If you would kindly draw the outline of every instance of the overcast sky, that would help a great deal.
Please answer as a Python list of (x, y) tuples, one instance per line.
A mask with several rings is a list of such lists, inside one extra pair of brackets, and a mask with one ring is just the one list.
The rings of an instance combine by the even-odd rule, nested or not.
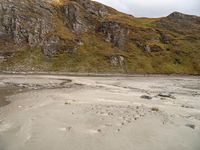
[(131, 14), (134, 16), (141, 17), (157, 17), (166, 16), (172, 12), (177, 11), (189, 14), (196, 15), (200, 16), (200, 0), (94, 0), (103, 3), (112, 7), (116, 9), (126, 13)]

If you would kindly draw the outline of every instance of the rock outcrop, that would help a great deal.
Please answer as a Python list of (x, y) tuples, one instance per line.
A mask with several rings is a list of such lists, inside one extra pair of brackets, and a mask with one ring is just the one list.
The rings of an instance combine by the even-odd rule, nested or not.
[(90, 0), (73, 0), (76, 2), (80, 4), (85, 10), (86, 11), (91, 14), (93, 14), (99, 17), (104, 17), (109, 15), (108, 9), (104, 6), (106, 5), (103, 5), (93, 2)]
[(187, 15), (182, 13), (176, 12), (175, 12), (164, 18), (162, 18), (157, 24), (158, 27), (173, 32), (184, 35), (188, 35), (189, 34), (197, 36), (195, 35), (199, 33), (200, 33), (200, 25), (199, 27), (200, 21), (200, 17), (195, 16), (191, 15)]
[(172, 41), (171, 40), (170, 36), (164, 33), (161, 33), (161, 40), (164, 44), (168, 44)]
[(115, 55), (113, 56), (111, 56), (110, 59), (111, 65), (115, 67), (117, 66), (121, 66), (121, 68), (124, 64), (125, 58), (123, 56)]
[(199, 17), (193, 15), (189, 15), (178, 12), (175, 12), (171, 13), (171, 14), (167, 16), (167, 18), (174, 19), (184, 19), (182, 20), (189, 19), (190, 20), (195, 19), (199, 19)]
[[(31, 1), (17, 0), (18, 1), (10, 0), (4, 0), (0, 2), (0, 37), (8, 36), (12, 38), (15, 44), (21, 45), (26, 44), (30, 46), (41, 46), (44, 50), (44, 54), (48, 56), (52, 56), (60, 51), (60, 44), (64, 45), (68, 43), (62, 40), (59, 36), (54, 34), (56, 31), (56, 23), (54, 19), (56, 14), (60, 14), (66, 18), (62, 18), (66, 24), (66, 29), (68, 26), (71, 30), (71, 32), (80, 33), (86, 32), (90, 29), (94, 29), (96, 28), (91, 19), (94, 15), (101, 18), (106, 16), (109, 14), (107, 8), (103, 5), (98, 4), (89, 0), (73, 0), (68, 2), (64, 2), (63, 5), (58, 7), (53, 5), (54, 1), (36, 0)], [(119, 46), (122, 42), (118, 42)]]
[(70, 3), (65, 6), (64, 7), (64, 11), (66, 18), (68, 22), (68, 23), (72, 29), (73, 31), (78, 32), (83, 32), (87, 31), (88, 26), (87, 25), (87, 24), (83, 18), (82, 19), (81, 13), (81, 9), (79, 4), (74, 2), (72, 2)]
[(53, 43), (48, 43), (48, 35), (49, 35), (55, 31), (53, 23), (53, 15), (55, 12), (54, 8), (48, 3), (39, 1), (34, 1), (26, 2), (22, 0), (12, 1), (8, 0), (4, 0), (0, 2), (0, 15), (1, 13), (0, 22), (0, 33), (8, 36), (12, 38), (14, 43), (20, 46), (21, 45), (25, 45), (27, 44), (32, 47), (33, 46), (40, 46), (44, 48), (49, 47), (51, 46), (46, 46), (52, 44)]
[(127, 40), (128, 40), (129, 30), (129, 29), (123, 26), (119, 23), (111, 21), (107, 22), (103, 22), (99, 30), (100, 31), (105, 34), (106, 38), (106, 41), (109, 42), (113, 43), (113, 45), (121, 49), (123, 49), (125, 45)]

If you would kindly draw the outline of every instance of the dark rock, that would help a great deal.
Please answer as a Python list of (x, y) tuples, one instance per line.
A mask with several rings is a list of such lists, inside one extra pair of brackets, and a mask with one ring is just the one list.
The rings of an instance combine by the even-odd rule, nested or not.
[(83, 41), (80, 39), (76, 39), (75, 41), (77, 45), (82, 46), (84, 45)]
[(65, 105), (70, 105), (72, 103), (66, 102), (65, 101)]
[(159, 109), (160, 108), (155, 107), (151, 108), (151, 111), (156, 112), (160, 111), (159, 110)]
[(184, 126), (189, 127), (193, 129), (195, 129), (195, 125), (193, 124), (187, 124)]
[(182, 106), (180, 107), (187, 108), (193, 109), (195, 107), (187, 105), (182, 104), (184, 105), (180, 105)]
[(165, 44), (169, 44), (171, 40), (170, 38), (171, 37), (166, 34), (162, 33), (161, 36), (161, 41)]
[(169, 93), (161, 93), (157, 95), (164, 98), (166, 98), (177, 99)]
[(147, 95), (142, 95), (141, 98), (150, 100), (151, 98), (152, 100), (152, 97)]
[(70, 126), (66, 128), (69, 130), (67, 131), (71, 131), (72, 129), (72, 127)]
[(0, 62), (2, 62), (13, 56), (13, 52), (0, 52)]

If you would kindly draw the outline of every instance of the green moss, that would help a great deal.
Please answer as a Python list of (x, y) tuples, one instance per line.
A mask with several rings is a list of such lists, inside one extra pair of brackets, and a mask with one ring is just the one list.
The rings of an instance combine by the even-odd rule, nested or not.
[(24, 50), (16, 53), (15, 54), (14, 56), (10, 58), (6, 61), (0, 64), (2, 69), (5, 70), (11, 70), (26, 71), (37, 70), (41, 70), (45, 69), (46, 65), (47, 65), (48, 61), (43, 54), (41, 48), (25, 48)]

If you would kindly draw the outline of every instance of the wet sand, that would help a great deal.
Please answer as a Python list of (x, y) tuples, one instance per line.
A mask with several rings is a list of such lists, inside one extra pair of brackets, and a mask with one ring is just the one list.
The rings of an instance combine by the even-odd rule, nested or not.
[(0, 88), (0, 107), (4, 106), (10, 103), (7, 101), (6, 100), (6, 96), (8, 96), (9, 95), (7, 91), (9, 91), (9, 90), (2, 88)]
[[(128, 150), (132, 149), (143, 150), (167, 150), (171, 149), (180, 150), (200, 150), (200, 145), (199, 141), (200, 137), (200, 78), (197, 76), (151, 76), (145, 77), (141, 76), (129, 77), (99, 77), (91, 77), (55, 75), (10, 75), (2, 74), (0, 77), (0, 102), (2, 107), (0, 107), (0, 150), (37, 150), (35, 149), (62, 150), (66, 149), (75, 150), (119, 150), (123, 149)], [(15, 87), (16, 91), (13, 93), (6, 93), (5, 90), (10, 87)], [(9, 104), (5, 103), (5, 99), (10, 102)]]
[(10, 95), (12, 95), (16, 93), (20, 92), (20, 88), (18, 88), (11, 86), (3, 86), (5, 87), (0, 87), (0, 107), (2, 107), (9, 104), (11, 102), (7, 101), (7, 97)]

